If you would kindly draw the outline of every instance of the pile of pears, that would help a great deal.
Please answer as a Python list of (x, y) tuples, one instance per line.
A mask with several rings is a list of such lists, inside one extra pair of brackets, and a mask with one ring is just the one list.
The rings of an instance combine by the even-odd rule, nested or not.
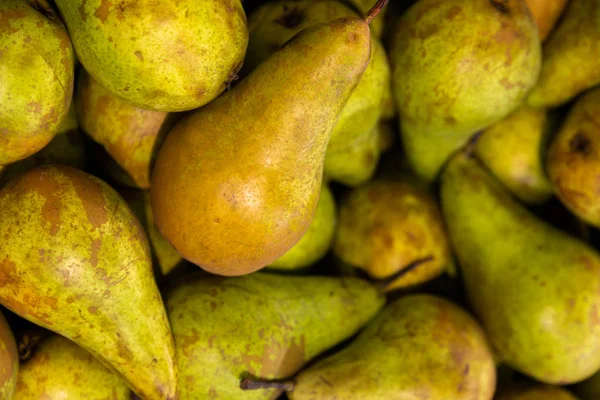
[(1, 0), (0, 5), (0, 400), (274, 400), (600, 400), (600, 0), (253, 0)]

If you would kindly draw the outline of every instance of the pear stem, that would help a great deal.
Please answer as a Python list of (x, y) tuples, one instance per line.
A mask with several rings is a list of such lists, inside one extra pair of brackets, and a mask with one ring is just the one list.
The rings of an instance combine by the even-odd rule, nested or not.
[(408, 273), (414, 270), (423, 264), (428, 262), (433, 261), (434, 257), (431, 255), (424, 258), (415, 261), (403, 268), (397, 272), (385, 278), (376, 280), (374, 283), (380, 290), (385, 291), (396, 281)]
[(368, 25), (369, 24), (370, 24), (373, 19), (378, 15), (388, 2), (390, 0), (377, 0), (377, 3), (364, 15), (364, 19)]
[(276, 389), (281, 390), (288, 392), (294, 391), (295, 383), (293, 380), (279, 381), (271, 381), (263, 380), (252, 378), (243, 378), (240, 383), (240, 388), (243, 390)]

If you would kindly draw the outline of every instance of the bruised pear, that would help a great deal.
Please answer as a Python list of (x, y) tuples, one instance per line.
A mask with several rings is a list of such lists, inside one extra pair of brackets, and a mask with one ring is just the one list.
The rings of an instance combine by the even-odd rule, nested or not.
[(14, 337), (6, 320), (2, 313), (0, 311), (0, 399), (5, 400), (12, 400), (15, 392), (19, 367), (19, 356)]

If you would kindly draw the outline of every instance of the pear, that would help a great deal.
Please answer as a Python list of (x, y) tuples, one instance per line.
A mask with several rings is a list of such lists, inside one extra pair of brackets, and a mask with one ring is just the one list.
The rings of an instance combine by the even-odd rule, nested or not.
[(573, 392), (582, 400), (596, 400), (600, 398), (600, 370), (593, 375), (587, 379), (579, 383), (572, 387)]
[(241, 378), (278, 379), (287, 378), (293, 375), (316, 355), (353, 335), (383, 307), (384, 299), (374, 288), (364, 281), (354, 278), (310, 277), (286, 276), (258, 273), (234, 278), (208, 277), (189, 277), (176, 286), (167, 297), (167, 305), (175, 339), (179, 373), (179, 391), (181, 399), (210, 399), (243, 400), (274, 399), (281, 393), (281, 389), (245, 391), (240, 388)]
[(592, 90), (577, 101), (570, 111), (562, 126), (554, 138), (550, 146), (547, 158), (547, 169), (550, 180), (557, 196), (566, 207), (584, 221), (600, 228), (600, 205), (598, 201), (600, 194), (600, 184), (598, 177), (600, 170), (600, 88)]
[(0, 165), (6, 165), (23, 159), (37, 152), (50, 142), (69, 109), (73, 90), (74, 70), (74, 54), (67, 31), (44, 0), (3, 0), (0, 5), (0, 44), (2, 63), (0, 70), (0, 80), (2, 87), (0, 94)]
[(17, 177), (0, 190), (0, 274), (0, 303), (27, 320), (71, 339), (118, 372), (140, 397), (150, 400), (175, 399), (176, 380), (173, 340), (163, 304), (154, 280), (147, 240), (140, 225), (121, 197), (103, 181), (73, 168), (61, 166), (42, 166)]
[(150, 168), (155, 148), (172, 126), (167, 112), (145, 110), (138, 108), (111, 94), (99, 84), (88, 74), (83, 72), (80, 77), (75, 102), (78, 118), (84, 131), (97, 142), (105, 147), (107, 151), (131, 177), (137, 186), (143, 189), (150, 189)]
[(230, 91), (176, 124), (159, 151), (152, 178), (152, 203), (156, 224), (162, 234), (184, 258), (212, 273), (230, 276), (251, 273), (273, 262), (287, 252), (305, 233), (315, 212), (322, 180), (323, 160), (331, 132), (346, 102), (359, 81), (369, 61), (370, 49), (370, 35), (368, 24), (381, 5), (364, 18), (350, 17), (305, 29), (259, 66), (245, 79)]
[(390, 52), (394, 93), (401, 123), (401, 134), (408, 159), (417, 175), (429, 181), (434, 179), (451, 154), (464, 145), (474, 133), (500, 120), (520, 105), (538, 77), (541, 61), (541, 47), (535, 22), (524, 0), (420, 0), (399, 18), (393, 36), (393, 43)]
[(339, 224), (334, 243), (334, 253), (343, 261), (364, 270), (374, 279), (383, 280), (398, 275), (385, 285), (385, 289), (390, 290), (419, 284), (437, 277), (442, 274), (450, 259), (450, 248), (439, 209), (433, 197), (426, 190), (406, 181), (378, 180), (352, 191), (340, 204)]
[(522, 201), (529, 204), (538, 204), (547, 201), (552, 195), (552, 187), (545, 173), (542, 158), (542, 154), (546, 151), (547, 117), (547, 111), (524, 106), (519, 108), (502, 120), (486, 129), (477, 140), (475, 150), (477, 156), (495, 175), (502, 182)]
[(67, 339), (58, 335), (54, 335), (40, 343), (32, 357), (22, 365), (18, 378), (18, 388), (15, 394), (15, 400), (63, 399), (110, 400), (129, 400), (131, 396), (129, 388), (120, 377), (105, 367), (88, 352)]
[(532, 12), (538, 27), (540, 38), (542, 41), (546, 39), (552, 30), (554, 26), (560, 17), (567, 4), (568, 0), (526, 0), (526, 2)]
[(522, 387), (511, 389), (503, 393), (496, 397), (496, 400), (579, 400), (565, 389), (559, 387), (544, 385), (535, 385), (528, 387)]
[(417, 399), (440, 400), (491, 400), (494, 394), (496, 374), (492, 353), (483, 331), (476, 321), (462, 309), (445, 299), (428, 295), (411, 295), (390, 303), (348, 347), (301, 372), (296, 379), (295, 389), (287, 394), (291, 400), (318, 400), (333, 399), (342, 400)]
[(169, 0), (158, 2), (151, 0), (128, 1), (119, 3), (102, 0), (55, 0), (71, 37), (79, 60), (87, 72), (111, 93), (141, 108), (159, 111), (182, 111), (197, 108), (211, 101), (227, 88), (241, 66), (247, 45), (247, 32), (246, 19), (240, 0), (207, 0), (200, 3), (190, 0), (177, 1)]
[(531, 105), (537, 107), (554, 107), (565, 103), (572, 99), (582, 92), (600, 83), (600, 8), (597, 0), (574, 0), (569, 3), (558, 25), (551, 36), (546, 42), (543, 49), (544, 56), (541, 74), (537, 83), (530, 93), (527, 102)]
[[(370, 25), (372, 33), (375, 37), (379, 38), (383, 35), (384, 27), (384, 23), (386, 12), (385, 8), (375, 17)], [(367, 13), (373, 4), (373, 0), (348, 0), (359, 12), (363, 13)]]
[(0, 399), (5, 400), (12, 400), (15, 392), (19, 367), (19, 356), (14, 337), (8, 324), (2, 313), (0, 311)]
[(451, 241), (460, 263), (467, 296), (471, 305), (481, 321), (500, 360), (520, 372), (528, 375), (541, 382), (551, 384), (566, 384), (584, 380), (600, 368), (600, 256), (588, 245), (538, 219), (513, 198), (503, 186), (484, 170), (479, 162), (460, 152), (450, 161), (441, 178), (441, 200), (443, 213)]
[(321, 188), (321, 192), (314, 217), (308, 229), (302, 238), (286, 253), (281, 257), (270, 264), (270, 268), (282, 270), (293, 270), (309, 266), (323, 257), (328, 251), (332, 244), (335, 231), (336, 221), (336, 210), (335, 201), (328, 185), (324, 183)]

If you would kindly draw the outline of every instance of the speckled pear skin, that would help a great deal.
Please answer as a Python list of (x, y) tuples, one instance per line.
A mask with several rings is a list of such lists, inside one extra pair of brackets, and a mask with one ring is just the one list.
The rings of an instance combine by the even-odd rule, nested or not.
[(400, 277), (386, 288), (389, 290), (417, 285), (437, 277), (442, 274), (450, 261), (450, 246), (444, 227), (440, 211), (431, 194), (426, 190), (406, 181), (376, 180), (354, 190), (341, 202), (339, 222), (334, 243), (334, 252), (342, 261), (366, 271), (374, 280), (386, 278), (420, 260), (430, 257), (433, 259)]
[(108, 369), (88, 352), (74, 343), (63, 337), (56, 335), (43, 341), (35, 350), (34, 355), (22, 365), (19, 374), (15, 400), (66, 399), (105, 400), (131, 400), (131, 391), (119, 376)]
[(266, 390), (244, 391), (239, 388), (241, 379), (249, 375), (257, 378), (276, 379), (291, 377), (315, 356), (355, 334), (384, 306), (384, 299), (373, 286), (362, 280), (353, 278), (311, 277), (285, 276), (259, 272), (247, 276), (231, 278), (210, 277), (186, 278), (167, 295), (167, 304), (175, 338), (179, 373), (179, 390), (181, 399), (267, 400), (277, 398), (281, 391), (272, 389)]
[(157, 228), (154, 220), (154, 216), (151, 205), (151, 198), (150, 193), (146, 191), (143, 195), (144, 205), (144, 210), (146, 218), (146, 228), (148, 236), (158, 262), (160, 270), (164, 276), (168, 275), (182, 260), (181, 255), (176, 250), (162, 235)]
[(104, 88), (83, 70), (79, 80), (75, 101), (78, 119), (82, 128), (90, 137), (103, 146), (107, 151), (130, 176), (138, 187), (144, 189), (150, 189), (150, 167), (153, 156), (153, 151), (158, 140), (166, 133), (168, 113), (141, 109), (113, 95)]
[(537, 80), (541, 63), (541, 47), (536, 24), (524, 0), (421, 0), (400, 17), (394, 31), (390, 53), (394, 93), (399, 114), (402, 139), (410, 163), (416, 174), (427, 180), (434, 180), (450, 155), (465, 144), (473, 134), (507, 115), (522, 103), (527, 93)]
[(86, 70), (104, 87), (115, 95), (141, 108), (162, 111), (182, 111), (197, 108), (209, 102), (223, 92), (241, 66), (247, 44), (247, 32), (246, 19), (240, 0), (207, 0), (200, 3), (190, 0), (179, 1), (129, 0), (118, 2), (106, 0), (56, 0), (57, 5), (68, 29), (79, 60)]
[(495, 388), (496, 373), (492, 352), (482, 329), (472, 317), (460, 308), (447, 300), (429, 295), (411, 295), (390, 303), (347, 348), (303, 370), (296, 378), (296, 387), (287, 396), (292, 400), (368, 400), (391, 399), (467, 400), (492, 400)]
[(176, 375), (174, 361), (174, 346), (164, 306), (154, 280), (147, 240), (137, 220), (118, 194), (104, 182), (76, 169), (60, 166), (44, 166), (33, 170), (9, 182), (0, 192), (0, 234), (3, 239), (0, 243), (0, 303), (29, 321), (69, 338), (121, 374), (131, 388), (142, 398), (152, 400), (175, 399)]
[(12, 400), (15, 392), (17, 382), (17, 378), (19, 370), (19, 356), (14, 337), (8, 324), (2, 313), (0, 311), (0, 399), (5, 400)]
[(575, 0), (569, 2), (558, 25), (544, 45), (543, 51), (544, 55), (541, 73), (538, 82), (528, 95), (527, 102), (534, 107), (555, 107), (567, 102), (586, 90), (600, 84), (600, 3), (595, 0)]
[(566, 6), (569, 0), (526, 0), (526, 2), (532, 12), (537, 24), (541, 40), (544, 41), (551, 32)]
[(499, 359), (514, 369), (543, 383), (556, 384), (569, 384), (585, 379), (600, 368), (600, 256), (588, 245), (540, 220), (523, 206), (473, 158), (460, 152), (450, 161), (441, 178), (441, 200), (443, 214), (451, 241), (461, 267), (467, 297), (483, 325)]
[(546, 153), (547, 121), (547, 111), (524, 106), (519, 108), (502, 120), (487, 128), (476, 141), (475, 153), (487, 168), (523, 202), (530, 204), (538, 204), (547, 201), (552, 195), (552, 187), (544, 169), (544, 162), (541, 155)]
[(156, 225), (164, 236), (183, 257), (211, 273), (230, 276), (247, 274), (263, 268), (287, 252), (305, 233), (314, 215), (320, 191), (325, 153), (330, 136), (342, 109), (369, 63), (370, 35), (367, 23), (360, 18), (346, 18), (306, 29), (263, 63), (233, 89), (181, 121), (171, 130), (159, 152), (153, 172), (151, 194)]
[(600, 196), (600, 182), (598, 178), (600, 171), (600, 89), (594, 89), (577, 100), (552, 142), (549, 149), (546, 162), (546, 168), (556, 195), (566, 207), (584, 221), (600, 228), (600, 205), (598, 200)]
[(281, 270), (293, 270), (303, 268), (311, 265), (323, 257), (331, 247), (335, 231), (337, 217), (335, 201), (328, 184), (323, 183), (315, 214), (307, 231), (297, 243), (286, 253), (281, 257), (270, 264), (269, 268)]
[(73, 90), (74, 68), (74, 54), (68, 34), (57, 15), (45, 10), (40, 1), (12, 0), (3, 0), (0, 5), (0, 47), (2, 51), (2, 67), (0, 71), (0, 81), (2, 85), (0, 96), (0, 165), (6, 165), (28, 157), (43, 148), (53, 137), (69, 109)]
[(600, 370), (593, 375), (587, 379), (577, 384), (571, 388), (576, 395), (582, 400), (595, 400), (600, 398)]
[(498, 395), (495, 399), (498, 400), (577, 400), (579, 399), (565, 389), (558, 387), (546, 385), (536, 385), (534, 386), (511, 389)]

